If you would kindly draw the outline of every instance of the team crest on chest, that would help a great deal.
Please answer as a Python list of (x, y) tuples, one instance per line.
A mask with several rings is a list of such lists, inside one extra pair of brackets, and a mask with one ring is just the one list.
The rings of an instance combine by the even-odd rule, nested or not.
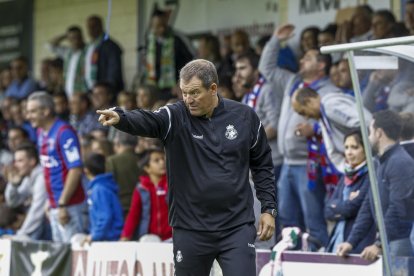
[(230, 140), (234, 140), (238, 136), (238, 132), (237, 131), (233, 125), (228, 125), (226, 128), (225, 137)]

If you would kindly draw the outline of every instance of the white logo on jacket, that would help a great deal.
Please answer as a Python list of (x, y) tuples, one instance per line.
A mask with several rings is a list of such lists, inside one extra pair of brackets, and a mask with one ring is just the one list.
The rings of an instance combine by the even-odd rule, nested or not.
[(182, 254), (180, 250), (178, 250), (176, 256), (176, 260), (178, 263), (182, 261), (183, 259), (183, 258)]
[(228, 125), (226, 128), (225, 137), (230, 140), (234, 140), (238, 136), (238, 132), (237, 131), (233, 125)]

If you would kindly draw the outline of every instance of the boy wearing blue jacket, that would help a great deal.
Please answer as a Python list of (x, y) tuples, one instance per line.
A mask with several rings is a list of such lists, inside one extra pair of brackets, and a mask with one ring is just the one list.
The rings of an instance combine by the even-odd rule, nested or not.
[(114, 241), (119, 239), (123, 226), (123, 217), (122, 208), (118, 198), (118, 187), (111, 173), (105, 173), (105, 159), (104, 155), (92, 153), (86, 159), (84, 165), (84, 173), (90, 181), (88, 184), (88, 199), (90, 228), (90, 235), (86, 238), (84, 242), (99, 241)]

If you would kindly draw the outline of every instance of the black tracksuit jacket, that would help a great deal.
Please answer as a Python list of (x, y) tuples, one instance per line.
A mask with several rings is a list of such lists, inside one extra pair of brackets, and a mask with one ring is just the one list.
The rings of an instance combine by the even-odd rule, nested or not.
[(124, 112), (120, 108), (114, 109), (120, 116), (120, 121), (115, 127), (122, 131), (135, 135), (158, 138), (163, 141), (166, 152), (167, 173), (169, 186), (169, 222), (172, 227), (198, 231), (219, 231), (233, 228), (246, 223), (253, 223), (255, 219), (253, 209), (253, 197), (249, 182), (249, 167), (252, 173), (257, 196), (262, 205), (262, 210), (276, 208), (275, 197), (275, 186), (271, 153), (263, 127), (254, 110), (245, 105), (219, 97), (219, 103), (210, 118), (192, 116), (182, 101), (174, 104), (163, 107), (154, 112), (138, 110)]

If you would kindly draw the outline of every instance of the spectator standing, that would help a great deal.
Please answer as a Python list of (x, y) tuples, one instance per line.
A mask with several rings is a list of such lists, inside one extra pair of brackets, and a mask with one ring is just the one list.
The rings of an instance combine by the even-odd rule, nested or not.
[[(400, 117), (402, 118), (402, 127), (400, 140), (400, 144), (413, 159), (414, 159), (414, 113), (403, 112), (405, 113), (400, 113)], [(410, 238), (412, 246), (414, 252), (414, 224), (411, 233)]]
[(313, 129), (316, 122), (308, 120), (294, 111), (291, 102), (293, 93), (300, 87), (309, 86), (322, 95), (330, 93), (338, 93), (339, 89), (331, 83), (328, 76), (331, 59), (329, 55), (323, 55), (315, 49), (308, 50), (300, 61), (300, 69), (298, 75), (277, 66), (277, 61), (280, 45), (287, 41), (291, 37), (294, 27), (290, 25), (283, 25), (275, 30), (274, 34), (265, 47), (259, 65), (259, 70), (268, 81), (284, 88), (279, 91), (283, 97), (277, 132), (279, 149), (284, 158), (278, 186), (280, 220), (282, 227), (289, 226), (298, 226), (307, 231), (324, 245), (329, 240), (325, 220), (323, 215), (325, 188), (321, 182), (309, 187), (310, 180), (308, 176), (308, 141), (314, 134)]
[(108, 34), (104, 32), (102, 20), (100, 16), (96, 15), (91, 15), (86, 22), (87, 31), (91, 41), (86, 50), (85, 77), (87, 82), (88, 89), (92, 90), (94, 86), (97, 82), (108, 82), (116, 94), (124, 88), (122, 58), (122, 50), (118, 44), (110, 38)]
[[(50, 50), (64, 60), (64, 69), (63, 74), (65, 81), (64, 89), (69, 99), (76, 92), (86, 93), (88, 89), (84, 74), (85, 68), (85, 44), (82, 32), (79, 26), (72, 26), (67, 29), (65, 34), (53, 38), (47, 45)], [(62, 46), (62, 42), (66, 40), (69, 42), (69, 47)]]
[(139, 174), (137, 165), (139, 160), (138, 156), (134, 152), (137, 142), (136, 137), (127, 133), (117, 131), (115, 135), (114, 144), (114, 148), (115, 154), (108, 157), (106, 163), (106, 171), (112, 173), (119, 187), (118, 195), (122, 206), (124, 217), (127, 217), (131, 203), (131, 200), (133, 193)]
[(85, 242), (98, 241), (114, 241), (119, 239), (123, 225), (123, 218), (122, 209), (118, 197), (118, 187), (111, 173), (105, 173), (105, 156), (98, 154), (90, 154), (85, 161), (84, 171), (87, 177), (90, 181), (88, 184), (88, 199), (89, 211), (90, 233), (91, 234), (86, 237)]
[(38, 148), (40, 156), (40, 161), (44, 171), (46, 187), (48, 194), (50, 210), (50, 219), (52, 230), (53, 241), (69, 242), (73, 234), (85, 232), (85, 194), (81, 184), (82, 168), (82, 164), (78, 139), (76, 132), (65, 122), (57, 118), (54, 112), (54, 105), (52, 97), (45, 92), (36, 92), (28, 98), (27, 109), (27, 115), (33, 127), (39, 128), (38, 133)]
[(156, 9), (152, 15), (151, 20), (151, 31), (147, 39), (146, 74), (146, 84), (153, 84), (158, 86), (162, 92), (160, 96), (163, 99), (168, 99), (172, 97), (171, 90), (176, 84), (178, 77), (180, 68), (193, 59), (193, 54), (186, 38), (180, 35), (168, 25), (168, 16), (167, 12)]
[[(329, 159), (334, 165), (336, 170), (343, 173), (345, 168), (344, 147), (343, 143), (345, 134), (351, 130), (360, 126), (355, 100), (352, 96), (340, 93), (333, 93), (321, 96), (314, 90), (308, 87), (297, 89), (292, 96), (292, 105), (294, 110), (299, 114), (308, 118), (319, 120), (319, 126), (321, 129), (323, 140)], [(372, 117), (368, 111), (364, 110), (365, 120), (369, 123)]]
[[(406, 151), (399, 145), (398, 140), (400, 136), (402, 125), (401, 117), (396, 113), (392, 111), (386, 110), (374, 114), (373, 120), (370, 125), (370, 132), (369, 139), (373, 149), (378, 155), (376, 174), (378, 181), (378, 185), (380, 200), (382, 207), (385, 229), (388, 239), (391, 256), (413, 256), (413, 250), (410, 241), (410, 234), (413, 224), (408, 218), (412, 213), (412, 209), (408, 209), (407, 203), (413, 193), (414, 181), (414, 161)], [(341, 256), (345, 256), (367, 235), (369, 227), (376, 222), (373, 199), (370, 192), (364, 201), (350, 234), (345, 242), (339, 245), (337, 253)], [(382, 251), (381, 243), (378, 239), (376, 242), (366, 247), (361, 254), (362, 258), (370, 260), (375, 260)]]
[[(331, 235), (326, 251), (329, 252), (337, 252), (337, 246), (348, 238), (356, 219), (359, 210), (367, 194), (370, 189), (370, 185), (366, 160), (362, 138), (361, 130), (353, 130), (346, 134), (344, 140), (344, 152), (346, 161), (344, 174), (341, 178), (336, 188), (334, 193), (327, 201), (325, 207), (325, 218), (336, 223)], [(360, 254), (364, 248), (375, 241), (376, 227), (372, 224), (367, 235), (354, 247), (351, 253)]]
[(140, 156), (139, 167), (140, 175), (139, 180), (134, 189), (130, 206), (130, 211), (126, 219), (123, 231), (122, 230), (121, 240), (135, 240), (140, 238), (146, 234), (153, 234), (159, 236), (161, 240), (166, 240), (172, 238), (172, 229), (168, 222), (168, 187), (166, 175), (165, 157), (163, 151), (158, 148), (153, 148), (144, 151)]

